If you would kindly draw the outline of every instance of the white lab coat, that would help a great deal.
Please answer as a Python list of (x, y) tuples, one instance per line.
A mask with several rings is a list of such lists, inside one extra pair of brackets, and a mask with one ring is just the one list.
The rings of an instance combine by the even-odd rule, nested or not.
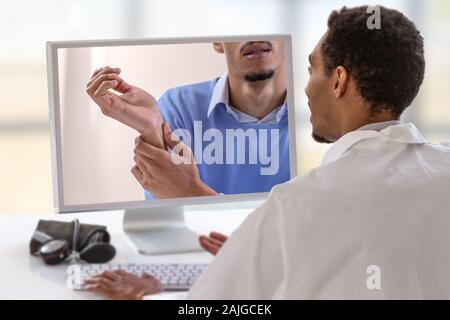
[(273, 189), (267, 201), (252, 213), (232, 235), (210, 266), (188, 293), (188, 299), (411, 299), (450, 298), (450, 145), (429, 144), (413, 124), (398, 124), (379, 131), (356, 131), (348, 133), (332, 145), (326, 154), (320, 167)]

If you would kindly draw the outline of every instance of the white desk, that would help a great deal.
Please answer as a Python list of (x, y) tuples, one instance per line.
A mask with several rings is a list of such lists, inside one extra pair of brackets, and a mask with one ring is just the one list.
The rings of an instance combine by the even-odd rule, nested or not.
[[(112, 243), (115, 247), (117, 252), (116, 256), (110, 263), (127, 263), (190, 262), (209, 262), (213, 258), (210, 254), (203, 252), (185, 254), (150, 256), (144, 256), (136, 254), (125, 240), (121, 227), (123, 212), (119, 211), (109, 212), (73, 214), (64, 214), (60, 215), (54, 214), (43, 215), (29, 214), (0, 214), (0, 299), (98, 299), (99, 297), (89, 292), (73, 291), (66, 288), (66, 272), (67, 264), (48, 266), (39, 258), (29, 255), (28, 243), (39, 219), (69, 221), (77, 217), (81, 223), (90, 223), (106, 225), (112, 237)], [(187, 212), (186, 217), (186, 223), (193, 230), (201, 234), (206, 234), (213, 230), (229, 234), (242, 222), (251, 210), (247, 209), (244, 210), (231, 210)]]

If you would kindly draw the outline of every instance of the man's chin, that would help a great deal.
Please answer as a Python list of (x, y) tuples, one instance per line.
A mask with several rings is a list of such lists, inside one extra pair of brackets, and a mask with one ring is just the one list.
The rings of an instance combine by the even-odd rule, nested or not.
[(313, 133), (312, 136), (315, 141), (319, 143), (330, 144), (334, 142), (335, 141), (332, 141), (323, 137), (323, 136)]
[(267, 70), (263, 70), (256, 72), (250, 72), (245, 74), (244, 77), (246, 81), (251, 82), (256, 82), (263, 81), (271, 79), (274, 75), (276, 70), (270, 69)]

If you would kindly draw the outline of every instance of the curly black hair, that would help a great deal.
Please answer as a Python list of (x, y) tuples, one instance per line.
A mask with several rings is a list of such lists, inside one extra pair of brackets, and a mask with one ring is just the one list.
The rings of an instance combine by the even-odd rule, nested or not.
[(396, 10), (386, 8), (382, 6), (377, 6), (380, 10), (381, 29), (372, 29), (368, 27), (367, 22), (372, 13), (368, 13), (368, 6), (349, 8), (344, 7), (339, 11), (333, 11), (330, 15), (328, 21), (328, 30), (323, 39), (321, 50), (325, 66), (325, 73), (328, 75), (339, 66), (344, 66), (355, 81), (358, 90), (361, 95), (370, 105), (372, 115), (383, 109), (388, 109), (394, 117), (399, 117), (412, 102), (417, 95), (424, 78), (425, 69), (424, 48), (423, 38), (412, 21)]

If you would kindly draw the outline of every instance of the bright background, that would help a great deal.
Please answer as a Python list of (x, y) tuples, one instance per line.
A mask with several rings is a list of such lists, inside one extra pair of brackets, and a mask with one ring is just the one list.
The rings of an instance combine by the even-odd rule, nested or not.
[(244, 34), (291, 33), (293, 37), (294, 74), (299, 144), (299, 164), (302, 170), (317, 166), (328, 146), (315, 144), (310, 137), (309, 115), (303, 90), (307, 80), (307, 56), (326, 29), (326, 20), (331, 11), (344, 5), (351, 6), (359, 4), (379, 4), (399, 9), (416, 22), (425, 37), (427, 66), (426, 78), (419, 97), (404, 119), (414, 122), (433, 143), (449, 139), (450, 135), (450, 91), (447, 87), (450, 82), (450, 2), (446, 0), (392, 0), (375, 3), (351, 0), (213, 0), (156, 0), (152, 1), (134, 0), (105, 0), (101, 1), (79, 0), (60, 1), (56, 0), (32, 1), (16, 0), (2, 3), (0, 14), (0, 36), (2, 43), (0, 54), (0, 212), (52, 212), (51, 164), (50, 154), (45, 54), (45, 42), (50, 40), (201, 36)]

